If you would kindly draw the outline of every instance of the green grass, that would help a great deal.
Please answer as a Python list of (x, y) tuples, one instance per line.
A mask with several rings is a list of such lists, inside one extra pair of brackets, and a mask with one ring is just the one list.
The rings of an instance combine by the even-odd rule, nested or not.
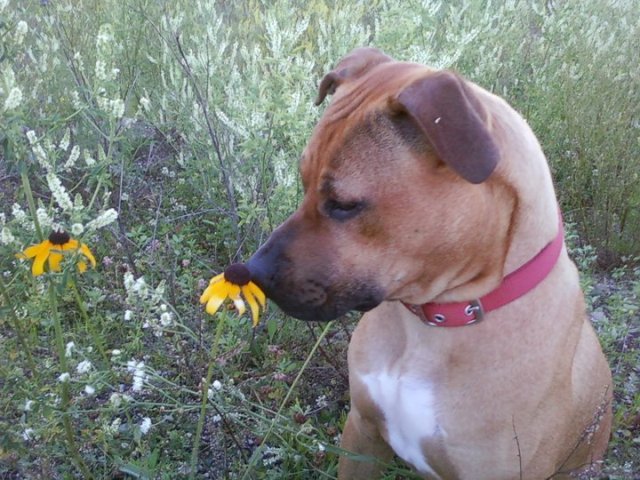
[[(639, 315), (640, 163), (640, 27), (634, 2), (469, 2), (329, 1), (161, 2), (149, 0), (96, 0), (29, 2), (0, 0), (0, 453), (0, 478), (335, 478), (340, 429), (348, 408), (346, 347), (357, 316), (341, 319), (329, 325), (310, 325), (282, 316), (272, 304), (257, 329), (229, 312), (208, 317), (197, 301), (208, 279), (231, 262), (246, 259), (302, 198), (296, 162), (321, 111), (312, 105), (318, 81), (340, 57), (356, 46), (374, 45), (399, 58), (457, 70), (509, 100), (531, 123), (550, 159), (566, 217), (574, 223), (570, 249), (580, 267), (593, 319), (615, 375), (615, 427), (603, 479), (633, 479), (640, 470)], [(46, 237), (55, 225), (73, 232), (95, 252), (99, 266), (79, 276), (75, 258), (66, 258), (62, 271), (33, 278), (28, 264), (14, 255)], [(385, 478), (413, 478), (406, 467), (394, 462)]]

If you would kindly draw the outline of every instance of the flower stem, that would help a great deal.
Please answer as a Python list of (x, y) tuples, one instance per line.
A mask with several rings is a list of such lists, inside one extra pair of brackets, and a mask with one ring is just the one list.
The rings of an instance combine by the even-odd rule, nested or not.
[(209, 387), (216, 363), (221, 336), (224, 326), (226, 315), (222, 313), (218, 322), (213, 343), (211, 349), (208, 369), (206, 377), (201, 388), (202, 392), (200, 412), (193, 446), (191, 455), (189, 479), (193, 480), (197, 472), (197, 464), (198, 460), (200, 443), (206, 415), (206, 411), (209, 399), (208, 395)]
[[(85, 480), (94, 478), (80, 455), (75, 439), (70, 417), (69, 412), (70, 396), (68, 379), (67, 381), (62, 381), (62, 402), (61, 406), (63, 425), (65, 433), (65, 438), (69, 452)], [(53, 320), (55, 335), (55, 339), (60, 366), (63, 373), (68, 373), (68, 366), (65, 351), (64, 339), (57, 304), (54, 280), (50, 280), (49, 285), (49, 301)]]
[(310, 352), (289, 389), (277, 412), (273, 418), (267, 431), (258, 447), (254, 452), (241, 479), (242, 480), (246, 479), (250, 473), (253, 467), (259, 458), (267, 442), (267, 440), (271, 434), (277, 421), (281, 418), (281, 414), (301, 377), (305, 371), (310, 361), (313, 356), (332, 325), (334, 321), (330, 321), (326, 325)]
[(69, 283), (73, 292), (75, 300), (81, 315), (84, 321), (86, 329), (92, 338), (95, 345), (96, 345), (105, 364), (108, 365), (109, 361), (103, 341), (102, 337), (98, 335), (90, 318), (89, 317), (86, 306), (81, 296), (74, 280), (70, 280)]
[(8, 307), (13, 324), (14, 329), (19, 342), (24, 352), (27, 357), (27, 361), (32, 375), (37, 375), (38, 370), (37, 369), (31, 353), (31, 349), (23, 335), (20, 321), (15, 312), (15, 309), (12, 303), (3, 280), (0, 275), (0, 293), (2, 294), (5, 303)]
[(31, 188), (29, 179), (27, 173), (26, 165), (23, 163), (21, 166), (20, 173), (23, 187), (28, 205), (34, 224), (34, 225), (39, 241), (43, 241), (44, 237), (38, 220), (37, 212), (35, 202)]

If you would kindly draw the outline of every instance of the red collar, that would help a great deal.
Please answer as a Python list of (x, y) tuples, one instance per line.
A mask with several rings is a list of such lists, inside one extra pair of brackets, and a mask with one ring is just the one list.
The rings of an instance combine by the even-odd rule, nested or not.
[(484, 319), (485, 314), (501, 307), (523, 296), (534, 288), (546, 278), (557, 262), (564, 243), (564, 230), (561, 216), (559, 214), (559, 228), (556, 237), (532, 259), (513, 272), (506, 276), (498, 287), (481, 298), (465, 302), (449, 303), (428, 303), (420, 305), (411, 305), (404, 303), (407, 308), (419, 317), (428, 325), (440, 327), (457, 327), (477, 323)]

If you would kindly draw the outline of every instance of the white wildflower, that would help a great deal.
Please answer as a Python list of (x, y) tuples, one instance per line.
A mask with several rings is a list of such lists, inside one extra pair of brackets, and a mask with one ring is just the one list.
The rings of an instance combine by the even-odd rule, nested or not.
[(86, 385), (84, 389), (85, 394), (89, 396), (93, 396), (95, 393), (95, 389), (94, 387), (90, 385)]
[(165, 327), (171, 325), (172, 321), (172, 317), (171, 313), (167, 312), (165, 312), (161, 314), (160, 319), (160, 323)]
[(17, 87), (13, 87), (9, 92), (5, 100), (4, 105), (4, 111), (9, 111), (14, 109), (18, 107), (22, 103), (23, 95), (21, 89)]
[(12, 214), (18, 223), (23, 224), (24, 224), (27, 217), (26, 213), (19, 204), (15, 203), (12, 206)]
[(106, 63), (105, 61), (101, 59), (97, 59), (95, 65), (95, 75), (98, 80), (102, 82), (109, 80), (109, 78), (107, 75)]
[(26, 400), (24, 405), (23, 407), (23, 411), (28, 412), (26, 411), (31, 411), (32, 407), (32, 406), (34, 403), (34, 401), (27, 399), (29, 400)]
[(117, 393), (112, 393), (109, 399), (109, 403), (113, 406), (117, 408), (118, 407), (123, 403), (123, 397), (121, 394)]
[(49, 215), (45, 208), (40, 207), (36, 210), (36, 214), (38, 221), (39, 225), (45, 230), (51, 228), (53, 225), (53, 219)]
[(91, 232), (95, 231), (104, 227), (112, 223), (117, 220), (118, 214), (115, 209), (111, 208), (103, 212), (97, 217), (86, 225), (86, 229)]
[(38, 141), (35, 131), (31, 130), (29, 130), (28, 132), (27, 130), (26, 136), (28, 140), (30, 145), (33, 145), (37, 143)]
[(57, 380), (61, 383), (68, 382), (70, 378), (70, 374), (68, 372), (64, 372), (59, 376)]
[(70, 144), (70, 129), (67, 127), (63, 136), (58, 145), (59, 149), (66, 152)]
[(322, 453), (325, 452), (326, 449), (325, 445), (319, 442), (318, 443), (318, 451)]
[(73, 236), (79, 236), (84, 232), (84, 228), (82, 224), (80, 223), (76, 223), (71, 226), (71, 232)]
[(214, 415), (212, 419), (214, 424), (217, 424), (221, 422), (222, 420), (222, 419), (221, 415), (217, 414), (215, 415)]
[(78, 145), (74, 145), (67, 160), (64, 165), (65, 170), (66, 169), (70, 169), (75, 166), (75, 164), (77, 161), (80, 155), (80, 148)]
[(124, 314), (124, 319), (125, 321), (129, 321), (131, 320), (133, 316), (133, 312), (130, 310), (126, 310)]
[(32, 439), (33, 438), (34, 430), (31, 428), (26, 428), (22, 433), (22, 437), (24, 441), (28, 441)]
[(74, 91), (71, 92), (71, 102), (73, 107), (77, 110), (81, 110), (84, 106), (80, 98), (80, 96), (78, 92), (74, 90)]
[(96, 47), (100, 53), (110, 53), (111, 48), (110, 45), (114, 40), (113, 29), (110, 23), (106, 23), (101, 25), (100, 25), (96, 39)]
[(122, 353), (121, 350), (117, 349), (113, 349), (111, 352), (112, 357), (116, 357), (120, 355)]
[(24, 38), (28, 31), (28, 26), (26, 22), (22, 20), (20, 20), (16, 25), (15, 31), (14, 34), (14, 40), (17, 45), (23, 44), (22, 43), (24, 39)]
[(145, 111), (150, 111), (151, 104), (150, 100), (146, 97), (141, 97), (139, 101), (141, 108)]
[(7, 227), (3, 227), (1, 231), (0, 232), (0, 243), (4, 245), (11, 245), (15, 240), (15, 238), (11, 232)]
[(88, 360), (84, 360), (78, 364), (77, 369), (76, 369), (79, 374), (84, 374), (90, 371), (92, 367), (92, 363)]
[(113, 434), (117, 434), (119, 430), (121, 423), (121, 419), (117, 416), (108, 427), (107, 429), (107, 433)]
[(215, 380), (212, 384), (213, 388), (216, 390), (221, 390), (222, 388), (222, 384), (219, 380)]
[(317, 398), (316, 399), (316, 407), (320, 409), (325, 408), (328, 406), (328, 403), (326, 395), (322, 395)]
[(129, 372), (133, 373), (133, 381), (132, 390), (136, 392), (142, 390), (143, 385), (148, 375), (145, 372), (145, 364), (143, 361), (137, 362), (133, 359), (127, 363), (127, 368)]
[(141, 423), (139, 427), (142, 435), (146, 435), (149, 431), (152, 425), (151, 421), (149, 417), (145, 417)]
[(130, 272), (125, 272), (124, 277), (124, 285), (125, 289), (129, 292), (132, 288), (134, 283), (134, 277), (132, 273)]
[(116, 120), (121, 118), (124, 114), (125, 110), (125, 105), (123, 99), (117, 98), (109, 101), (109, 110), (108, 112), (111, 116), (111, 118)]
[(71, 341), (67, 343), (65, 349), (65, 357), (69, 358), (72, 354), (72, 352), (75, 348), (76, 347), (74, 342), (72, 341)]
[(48, 159), (48, 156), (41, 144), (37, 144), (32, 147), (32, 150), (38, 162), (42, 168), (48, 172), (51, 172), (52, 166)]
[(84, 160), (87, 167), (91, 167), (95, 165), (96, 161), (87, 151), (85, 151)]
[(60, 207), (65, 211), (71, 211), (73, 208), (73, 204), (71, 198), (59, 179), (53, 172), (49, 172), (46, 177), (48, 185), (53, 197)]

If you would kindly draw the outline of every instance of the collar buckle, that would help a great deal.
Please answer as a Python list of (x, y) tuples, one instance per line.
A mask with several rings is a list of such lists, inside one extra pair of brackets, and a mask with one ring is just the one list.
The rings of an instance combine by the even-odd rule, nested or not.
[(485, 317), (485, 312), (482, 303), (480, 299), (476, 299), (469, 302), (469, 304), (465, 307), (464, 312), (465, 316), (471, 317), (467, 323), (468, 325), (481, 322)]

